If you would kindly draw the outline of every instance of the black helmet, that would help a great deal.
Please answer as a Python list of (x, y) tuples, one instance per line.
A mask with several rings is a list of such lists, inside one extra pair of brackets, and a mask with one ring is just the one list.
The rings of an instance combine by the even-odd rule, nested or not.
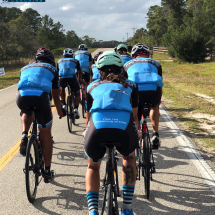
[(50, 50), (46, 48), (39, 48), (36, 53), (36, 60), (43, 61), (51, 64), (54, 63), (54, 56)]
[(86, 44), (80, 44), (78, 48), (80, 50), (88, 50), (88, 48)]
[(99, 56), (100, 55), (104, 52), (99, 52), (95, 54), (94, 57), (94, 61), (98, 61), (97, 60)]

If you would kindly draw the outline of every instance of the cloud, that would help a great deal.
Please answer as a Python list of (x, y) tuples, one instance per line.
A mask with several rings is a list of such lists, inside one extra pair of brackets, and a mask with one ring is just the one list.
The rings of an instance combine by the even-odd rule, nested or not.
[(155, 5), (161, 5), (161, 0), (146, 1), (140, 0), (95, 0), (91, 1), (87, 0), (46, 0), (46, 3), (16, 3), (6, 4), (3, 6), (12, 7), (18, 7), (23, 11), (30, 7), (37, 11), (41, 16), (48, 15), (56, 22), (60, 22), (63, 26), (66, 31), (70, 30), (74, 30), (79, 37), (87, 35), (98, 40), (119, 40), (121, 41), (123, 37), (127, 40), (127, 32), (129, 33), (128, 36), (133, 36), (133, 30), (130, 28), (139, 28), (143, 27), (146, 28), (147, 19), (144, 17), (147, 13), (150, 6)]
[(74, 8), (75, 7), (70, 4), (67, 5), (63, 6), (59, 8), (61, 10), (66, 11), (64, 10), (69, 10)]

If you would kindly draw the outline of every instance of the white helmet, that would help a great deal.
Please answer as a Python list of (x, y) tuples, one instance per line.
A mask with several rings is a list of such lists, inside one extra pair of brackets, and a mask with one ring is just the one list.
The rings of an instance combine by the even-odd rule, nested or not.
[(144, 52), (148, 54), (150, 53), (150, 51), (147, 45), (139, 43), (135, 45), (132, 47), (132, 48), (131, 52), (132, 56), (136, 54), (138, 54), (139, 51), (142, 51), (144, 54)]
[(70, 55), (71, 57), (74, 53), (74, 52), (71, 48), (66, 48), (63, 52), (64, 57), (66, 55)]
[(78, 48), (80, 50), (88, 50), (88, 48), (86, 44), (80, 44)]

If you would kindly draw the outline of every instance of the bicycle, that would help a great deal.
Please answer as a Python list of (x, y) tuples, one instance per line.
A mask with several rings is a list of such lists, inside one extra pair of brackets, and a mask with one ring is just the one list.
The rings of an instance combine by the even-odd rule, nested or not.
[[(83, 118), (85, 118), (86, 108), (86, 94), (85, 85), (86, 83), (84, 79), (83, 79), (81, 84), (80, 93), (81, 102), (82, 108), (82, 114)], [(83, 75), (86, 73), (82, 72)]]
[[(101, 215), (103, 215), (105, 208), (106, 205), (107, 207), (107, 215), (119, 215), (118, 207), (117, 198), (118, 197), (120, 196), (119, 191), (118, 175), (117, 164), (118, 158), (115, 156), (117, 156), (116, 147), (120, 147), (120, 143), (116, 142), (105, 142), (100, 144), (101, 147), (106, 147), (108, 151), (108, 159), (106, 163), (106, 172), (103, 182), (102, 188), (105, 189), (105, 193), (104, 195), (102, 208)], [(114, 178), (114, 173), (117, 176), (115, 177)]]
[(141, 111), (142, 117), (140, 123), (142, 134), (141, 140), (140, 140), (138, 149), (136, 149), (136, 159), (137, 157), (139, 161), (137, 164), (137, 170), (138, 175), (137, 176), (137, 180), (140, 180), (140, 171), (142, 168), (142, 176), (144, 177), (145, 193), (147, 199), (149, 198), (150, 192), (150, 179), (152, 182), (152, 173), (155, 173), (155, 167), (153, 155), (152, 151), (152, 147), (150, 139), (150, 137), (147, 124), (147, 117), (149, 116), (151, 104), (147, 103), (145, 103), (140, 105), (141, 107)]
[[(33, 121), (31, 134), (28, 141), (26, 154), (26, 158), (25, 167), (23, 170), (24, 174), (25, 172), (26, 189), (27, 197), (30, 203), (33, 203), (36, 197), (37, 189), (37, 187), (40, 183), (43, 177), (39, 178), (41, 176), (44, 169), (44, 159), (42, 149), (42, 143), (40, 139), (39, 132), (37, 135), (37, 124), (35, 116), (36, 113), (40, 111), (38, 108), (35, 107), (31, 108), (27, 108), (27, 109), (32, 111), (33, 113)], [(31, 177), (32, 175), (32, 180), (30, 179)], [(32, 188), (31, 190), (31, 186), (32, 184)]]
[(75, 103), (75, 97), (73, 91), (72, 91), (70, 86), (68, 82), (67, 84), (68, 92), (67, 101), (66, 105), (68, 106), (66, 107), (67, 113), (67, 119), (68, 129), (71, 134), (72, 132), (72, 124), (76, 125), (75, 124), (75, 115), (74, 111)]

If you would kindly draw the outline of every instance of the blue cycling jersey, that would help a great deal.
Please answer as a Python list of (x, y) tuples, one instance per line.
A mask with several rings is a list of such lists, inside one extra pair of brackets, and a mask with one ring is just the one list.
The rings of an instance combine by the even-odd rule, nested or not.
[(131, 94), (136, 84), (128, 81), (129, 85), (126, 89), (121, 83), (115, 83), (108, 81), (101, 81), (97, 80), (90, 84), (87, 89), (87, 93), (91, 95), (93, 99), (93, 103), (90, 112), (92, 115), (92, 119), (97, 129), (102, 128), (115, 128), (124, 129), (127, 127), (130, 117), (131, 113), (133, 113), (131, 102)]
[(146, 91), (151, 90), (156, 91), (157, 87), (161, 87), (163, 86), (163, 82), (162, 78), (158, 73), (158, 69), (161, 68), (160, 64), (156, 61), (152, 59), (148, 58), (146, 58), (140, 57), (142, 58), (137, 58), (127, 62), (124, 66), (124, 68), (128, 75), (128, 79), (133, 81), (137, 83), (139, 91)]
[(79, 61), (80, 65), (82, 71), (88, 73), (90, 72), (90, 61), (89, 63), (91, 53), (87, 51), (81, 50), (79, 50), (75, 52), (74, 57), (76, 59)]
[(58, 60), (59, 76), (59, 77), (64, 78), (72, 78), (73, 76), (76, 72), (77, 60), (73, 58), (62, 58)]
[(93, 75), (92, 80), (93, 81), (94, 81), (101, 78), (101, 76), (97, 67), (96, 68), (96, 64), (93, 64), (91, 68), (92, 70)]
[(134, 58), (129, 55), (121, 55), (122, 58), (124, 62), (124, 64), (133, 59)]
[(35, 96), (40, 96), (44, 91), (48, 93), (50, 93), (50, 92), (52, 88), (52, 81), (57, 73), (57, 69), (53, 66), (51, 64), (45, 63), (34, 63), (26, 66), (21, 69), (20, 81), (19, 81), (18, 85), (18, 89), (20, 92), (21, 96), (26, 96), (30, 95)]

